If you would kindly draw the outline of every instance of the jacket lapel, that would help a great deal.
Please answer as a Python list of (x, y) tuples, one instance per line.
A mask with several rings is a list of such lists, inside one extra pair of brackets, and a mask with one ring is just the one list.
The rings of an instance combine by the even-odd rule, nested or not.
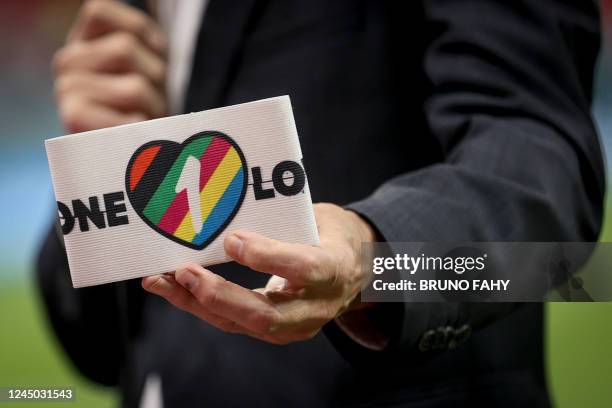
[(193, 59), (192, 70), (185, 103), (185, 111), (190, 112), (217, 107), (221, 105), (226, 91), (236, 69), (245, 36), (253, 20), (257, 13), (254, 13), (257, 0), (210, 0), (200, 27)]

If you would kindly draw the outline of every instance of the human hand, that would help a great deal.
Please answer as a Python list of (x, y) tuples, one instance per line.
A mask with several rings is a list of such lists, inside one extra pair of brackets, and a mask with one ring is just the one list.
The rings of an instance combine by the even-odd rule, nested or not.
[(66, 45), (55, 54), (53, 61), (55, 76), (55, 92), (61, 119), (67, 131), (73, 133), (140, 121), (165, 115), (166, 103), (163, 89), (166, 69), (166, 48), (164, 36), (157, 24), (148, 16), (139, 10), (117, 1), (103, 0), (91, 0), (85, 2), (68, 36)]
[(228, 281), (196, 264), (186, 264), (178, 268), (174, 274), (154, 275), (142, 279), (142, 287), (148, 291), (163, 297), (172, 304), (227, 332), (246, 334), (271, 343), (280, 344), (309, 339), (318, 333), (324, 324), (357, 305), (359, 293), (366, 277), (361, 267), (361, 243), (375, 241), (375, 235), (370, 225), (355, 213), (331, 204), (316, 204), (314, 208), (320, 239), (320, 247), (285, 243), (244, 231), (232, 231), (226, 236), (224, 244), (227, 254), (237, 262), (256, 271), (272, 275), (265, 288), (250, 290)]

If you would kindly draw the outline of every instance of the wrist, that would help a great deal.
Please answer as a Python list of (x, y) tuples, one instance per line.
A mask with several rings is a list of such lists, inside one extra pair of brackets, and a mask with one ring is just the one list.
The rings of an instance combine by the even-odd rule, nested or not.
[[(364, 218), (357, 213), (349, 209), (348, 208), (347, 212), (353, 221), (355, 231), (353, 242), (353, 254), (355, 257), (355, 262), (357, 270), (361, 270), (362, 261), (361, 258), (363, 249), (362, 246), (365, 243), (369, 243), (376, 242), (378, 235), (375, 228)], [(353, 311), (373, 308), (377, 304), (371, 303), (361, 302), (359, 293), (357, 293), (352, 300), (346, 311)], [(361, 281), (368, 279), (362, 270), (360, 273), (361, 277)]]
[(349, 209), (350, 210), (346, 210), (355, 223), (357, 232), (357, 240), (359, 244), (363, 243), (376, 242), (377, 240), (377, 235), (375, 230), (373, 226), (365, 219), (357, 213)]

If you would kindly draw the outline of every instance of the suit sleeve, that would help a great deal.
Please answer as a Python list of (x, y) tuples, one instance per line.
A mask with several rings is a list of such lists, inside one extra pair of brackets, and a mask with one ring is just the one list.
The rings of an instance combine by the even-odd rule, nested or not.
[(91, 288), (73, 289), (71, 282), (66, 254), (58, 228), (54, 225), (47, 235), (38, 256), (37, 265), (37, 274), (38, 284), (51, 325), (64, 349), (71, 360), (82, 373), (93, 381), (106, 385), (118, 385), (119, 373), (123, 359), (124, 351), (121, 333), (122, 333), (117, 285), (103, 285)]
[[(373, 224), (385, 241), (596, 241), (601, 225), (604, 189), (604, 171), (598, 138), (590, 112), (593, 71), (599, 47), (599, 18), (597, 6), (593, 1), (539, 1), (425, 0), (424, 5), (431, 40), (424, 56), (424, 70), (433, 90), (423, 105), (431, 135), (413, 135), (409, 137), (435, 137), (443, 149), (444, 161), (395, 178), (382, 185), (370, 196), (349, 206)], [(510, 304), (433, 304), (406, 303), (383, 307), (377, 312), (387, 326), (392, 315), (391, 340), (383, 353), (413, 353), (418, 356), (424, 334), (443, 326), (476, 330), (518, 306)], [(366, 352), (333, 323), (325, 329), (339, 350), (350, 359)]]

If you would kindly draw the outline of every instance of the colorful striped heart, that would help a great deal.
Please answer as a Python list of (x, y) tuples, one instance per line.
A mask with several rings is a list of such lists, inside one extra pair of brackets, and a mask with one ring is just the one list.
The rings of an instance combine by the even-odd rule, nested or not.
[(181, 144), (165, 140), (149, 142), (140, 147), (131, 157), (126, 173), (126, 187), (129, 199), (134, 209), (145, 222), (156, 231), (176, 242), (194, 249), (203, 249), (218, 236), (238, 212), (246, 193), (248, 172), (245, 158), (238, 145), (228, 135), (215, 131), (206, 131), (194, 135)]

